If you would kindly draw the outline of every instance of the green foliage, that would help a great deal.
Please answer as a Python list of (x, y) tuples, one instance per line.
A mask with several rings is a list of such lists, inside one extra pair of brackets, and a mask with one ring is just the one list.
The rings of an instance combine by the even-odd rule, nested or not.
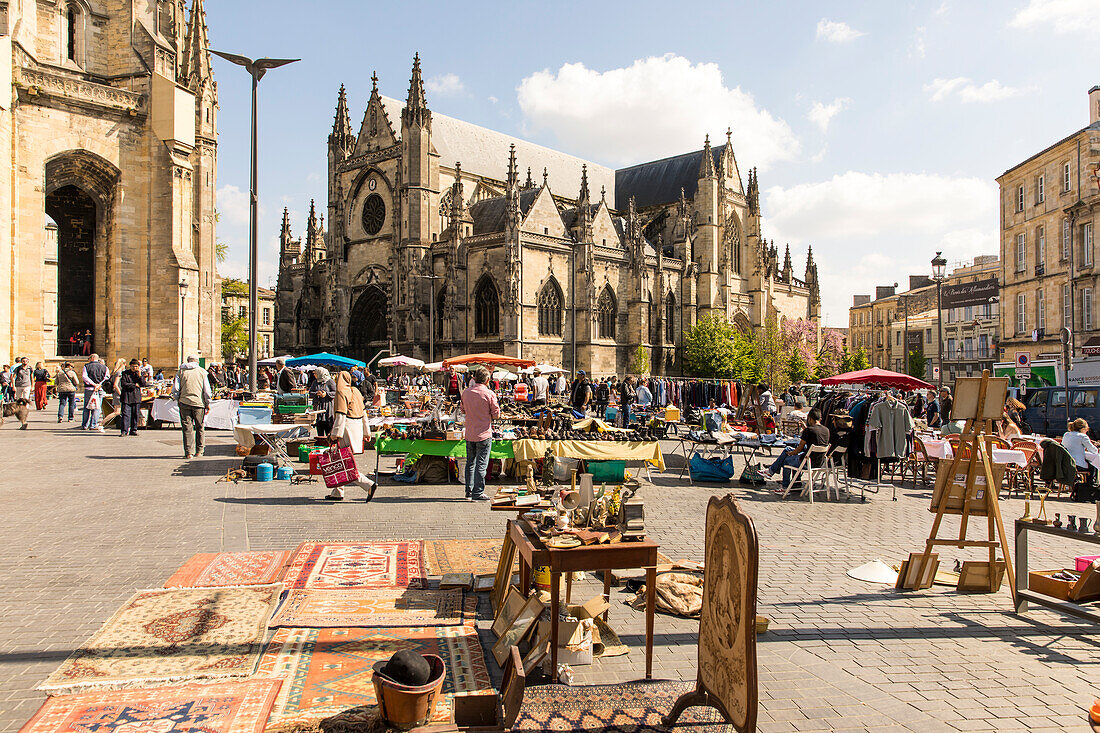
[(248, 318), (236, 317), (223, 309), (221, 321), (221, 348), (224, 359), (228, 361), (233, 359), (238, 355), (242, 355), (248, 353), (249, 343)]
[(249, 289), (247, 283), (237, 278), (226, 278), (221, 280), (221, 292), (222, 296), (249, 296)]
[(734, 341), (736, 330), (729, 321), (722, 317), (708, 315), (702, 318), (684, 334), (683, 345), (683, 358), (685, 366), (693, 375), (701, 377), (734, 377), (736, 351)]
[(857, 371), (866, 369), (870, 367), (870, 365), (864, 349), (861, 346), (852, 358), (852, 369), (849, 371)]
[(801, 354), (796, 349), (790, 353), (787, 363), (786, 372), (787, 379), (793, 384), (805, 382), (809, 376), (809, 370), (805, 361)]
[(908, 354), (907, 373), (911, 376), (924, 379), (928, 362), (929, 360), (923, 354), (923, 349), (918, 350), (911, 350)]
[(756, 357), (761, 373), (761, 378), (774, 388), (783, 388), (787, 385), (779, 383), (786, 375), (786, 351), (783, 346), (783, 342), (781, 330), (774, 316), (766, 321), (763, 328), (757, 331), (754, 335)]
[(853, 357), (846, 345), (842, 350), (840, 360), (839, 373), (847, 373), (854, 370), (852, 366), (853, 362)]
[(650, 360), (647, 352), (644, 346), (639, 345), (633, 356), (629, 366), (629, 373), (639, 375), (648, 375), (650, 372)]

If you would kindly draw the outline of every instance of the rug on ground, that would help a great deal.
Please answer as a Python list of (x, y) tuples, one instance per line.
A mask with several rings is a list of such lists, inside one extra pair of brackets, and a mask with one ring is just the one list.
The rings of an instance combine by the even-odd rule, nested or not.
[(368, 627), (456, 625), (475, 620), (478, 598), (472, 594), (464, 598), (461, 590), (434, 590), (398, 588), (383, 589), (291, 590), (272, 620), (270, 626), (319, 628), (340, 627)]
[[(519, 716), (513, 730), (538, 731), (613, 731), (617, 733), (647, 733), (651, 731), (668, 731), (660, 722), (672, 709), (678, 697), (694, 688), (694, 683), (678, 681), (652, 681), (609, 685), (577, 686), (573, 687), (556, 684), (526, 688)], [(718, 712), (712, 708), (691, 707), (679, 717), (678, 725), (689, 726), (695, 733), (714, 733), (730, 730)]]
[(444, 660), (447, 672), (441, 697), (433, 714), (434, 722), (449, 720), (451, 699), (455, 693), (482, 691), (491, 692), (492, 686), (476, 630), (469, 625), (428, 627), (340, 629), (279, 629), (261, 659), (258, 676), (285, 679), (274, 706), (268, 731), (308, 730), (321, 720), (353, 707), (376, 704), (372, 679), (374, 662), (387, 659), (398, 650), (436, 654)]
[(67, 659), (38, 689), (54, 694), (93, 688), (104, 689), (144, 686), (183, 680), (247, 676), (253, 673), (269, 621), (283, 586), (275, 584), (251, 587), (159, 589), (138, 592), (86, 642)]
[(164, 588), (231, 586), (268, 584), (280, 580), (290, 556), (290, 551), (262, 551), (258, 552), (228, 552), (195, 554), (164, 584)]
[(458, 572), (469, 572), (475, 575), (495, 575), (502, 543), (502, 539), (487, 539), (425, 540), (425, 553), (427, 566), (432, 575), (441, 575)]
[(281, 682), (270, 678), (202, 685), (192, 684), (180, 686), (84, 693), (49, 698), (27, 724), (21, 729), (20, 733), (89, 733), (93, 731), (111, 731), (131, 733), (260, 733), (264, 728)]
[(284, 579), (285, 586), (292, 589), (384, 588), (389, 587), (427, 588), (427, 576), (423, 555), (423, 543), (419, 541), (397, 541), (393, 542), (338, 543), (304, 542), (295, 551)]

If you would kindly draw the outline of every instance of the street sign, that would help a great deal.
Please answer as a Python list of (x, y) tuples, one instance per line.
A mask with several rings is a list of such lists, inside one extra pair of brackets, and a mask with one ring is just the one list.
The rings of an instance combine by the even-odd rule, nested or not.
[(935, 365), (932, 369), (932, 379), (937, 380), (940, 375), (940, 367)]
[(1028, 380), (1031, 376), (1031, 370), (1030, 366), (1026, 367), (1017, 367), (1015, 370), (1015, 377), (1019, 380)]
[(1030, 352), (1018, 351), (1015, 354), (1015, 364), (1018, 372), (1021, 369), (1030, 369), (1031, 360), (1030, 357)]

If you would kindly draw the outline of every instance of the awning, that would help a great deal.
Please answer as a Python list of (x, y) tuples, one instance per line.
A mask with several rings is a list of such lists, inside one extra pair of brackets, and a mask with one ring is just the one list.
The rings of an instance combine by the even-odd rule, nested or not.
[(887, 387), (894, 387), (905, 390), (922, 389), (935, 389), (934, 385), (908, 375), (878, 368), (873, 366), (872, 368), (850, 372), (831, 377), (821, 379), (820, 384), (828, 386), (835, 385), (871, 385)]
[(293, 367), (308, 366), (334, 366), (342, 368), (349, 368), (355, 366), (364, 367), (365, 363), (361, 361), (325, 352), (313, 354), (286, 360), (286, 364)]
[(1083, 354), (1088, 355), (1100, 355), (1100, 336), (1093, 336), (1084, 343), (1081, 349)]
[(443, 361), (443, 368), (458, 364), (477, 364), (499, 366), (511, 366), (521, 368), (533, 366), (537, 363), (534, 360), (512, 357), (491, 353), (477, 353), (450, 358)]

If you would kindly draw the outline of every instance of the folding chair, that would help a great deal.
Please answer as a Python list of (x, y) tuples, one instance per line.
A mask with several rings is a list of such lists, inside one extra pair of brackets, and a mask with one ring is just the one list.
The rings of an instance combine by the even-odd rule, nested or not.
[(900, 475), (900, 482), (903, 486), (906, 473), (910, 473), (912, 477), (914, 488), (917, 488), (917, 474), (920, 470), (922, 483), (927, 484), (927, 468), (930, 460), (928, 456), (923, 442), (919, 437), (915, 437), (912, 451), (901, 464)]
[[(782, 467), (784, 472), (791, 471), (792, 474), (782, 494), (782, 498), (786, 497), (795, 481), (802, 477), (806, 478), (800, 493), (809, 497), (809, 502), (813, 504), (814, 478), (821, 477), (827, 500), (829, 495), (828, 476), (828, 467), (825, 458), (830, 448), (829, 444), (820, 446), (809, 446), (801, 462), (798, 467), (786, 466)], [(822, 456), (822, 465), (818, 467), (812, 467), (812, 458), (815, 454)], [(835, 495), (838, 500), (839, 488)]]
[[(828, 470), (828, 475), (832, 477), (837, 488), (837, 498), (839, 498), (841, 476), (843, 476), (844, 486), (844, 490), (850, 499), (852, 495), (851, 488), (851, 480), (848, 474), (847, 457), (847, 446), (834, 446), (826, 458), (826, 467)], [(861, 495), (862, 501), (866, 501), (864, 486), (861, 482)]]

